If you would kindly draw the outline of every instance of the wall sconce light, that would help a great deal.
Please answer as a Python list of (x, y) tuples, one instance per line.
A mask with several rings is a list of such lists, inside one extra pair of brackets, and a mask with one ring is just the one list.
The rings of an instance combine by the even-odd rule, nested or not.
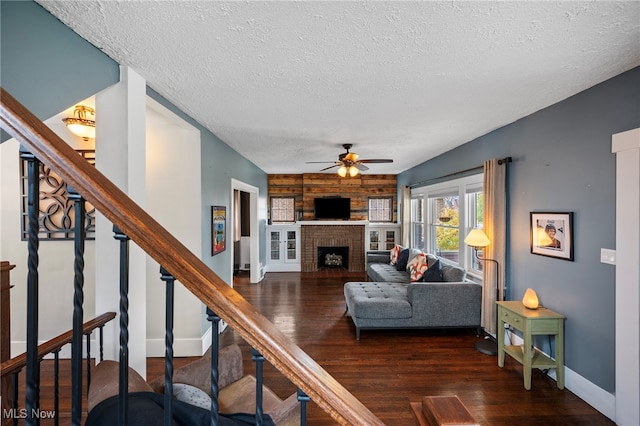
[(539, 301), (536, 293), (533, 289), (529, 288), (527, 288), (527, 289), (522, 300), (523, 305), (527, 308), (533, 310), (538, 309), (539, 305)]
[(95, 138), (95, 121), (91, 119), (87, 118), (87, 113), (95, 117), (95, 112), (93, 108), (81, 105), (76, 105), (74, 111), (74, 116), (62, 119), (63, 122), (72, 133), (86, 140)]

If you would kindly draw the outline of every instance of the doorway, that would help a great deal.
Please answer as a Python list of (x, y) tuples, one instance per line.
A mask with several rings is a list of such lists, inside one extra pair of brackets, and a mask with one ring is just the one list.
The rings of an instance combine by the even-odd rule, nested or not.
[[(234, 219), (232, 224), (234, 249), (231, 258), (231, 275), (229, 282), (233, 283), (233, 275), (238, 271), (249, 270), (250, 283), (256, 283), (260, 281), (259, 248), (259, 237), (258, 214), (257, 208), (259, 192), (258, 188), (232, 178), (231, 183), (232, 186), (231, 191), (232, 197), (230, 217)], [(238, 250), (236, 254), (236, 239), (238, 242)]]
[(235, 189), (233, 195), (234, 214), (233, 239), (233, 273), (235, 277), (241, 274), (249, 274), (251, 261), (250, 260), (250, 239), (251, 235), (250, 224), (250, 193)]

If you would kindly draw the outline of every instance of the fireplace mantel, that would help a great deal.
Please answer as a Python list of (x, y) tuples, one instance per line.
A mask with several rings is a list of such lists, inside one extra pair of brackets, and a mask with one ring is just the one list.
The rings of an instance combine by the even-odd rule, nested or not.
[(352, 220), (354, 221), (348, 220), (314, 220), (310, 221), (299, 221), (295, 223), (304, 226), (312, 226), (333, 225), (367, 225), (370, 223), (364, 220)]

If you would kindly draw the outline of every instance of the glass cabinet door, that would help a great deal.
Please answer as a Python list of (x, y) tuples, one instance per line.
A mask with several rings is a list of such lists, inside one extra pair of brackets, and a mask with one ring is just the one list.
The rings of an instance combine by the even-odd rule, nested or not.
[(272, 230), (274, 231), (270, 231), (270, 260), (280, 260), (280, 231)]
[(385, 250), (389, 250), (393, 249), (396, 240), (395, 235), (396, 231), (394, 230), (386, 230), (385, 233)]
[(381, 249), (380, 240), (380, 231), (378, 230), (369, 230), (369, 250), (377, 250)]
[(286, 260), (296, 260), (297, 258), (296, 236), (297, 232), (295, 231), (286, 231)]

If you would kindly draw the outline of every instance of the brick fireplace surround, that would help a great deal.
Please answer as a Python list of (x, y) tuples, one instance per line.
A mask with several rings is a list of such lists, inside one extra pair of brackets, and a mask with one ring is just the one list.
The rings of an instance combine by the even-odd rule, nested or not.
[(317, 257), (317, 251), (318, 247), (349, 247), (349, 260), (348, 271), (353, 272), (363, 272), (365, 267), (364, 246), (365, 226), (360, 224), (346, 225), (309, 225), (303, 224), (301, 228), (301, 272), (312, 272), (318, 270)]

